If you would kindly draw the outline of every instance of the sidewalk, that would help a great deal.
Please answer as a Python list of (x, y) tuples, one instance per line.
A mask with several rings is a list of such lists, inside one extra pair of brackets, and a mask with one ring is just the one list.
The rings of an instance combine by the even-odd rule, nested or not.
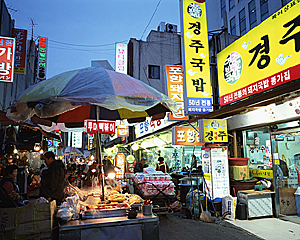
[(250, 233), (251, 233), (263, 239), (270, 240), (296, 239), (300, 239), (300, 225), (292, 222), (279, 219), (275, 218), (257, 218), (259, 219), (242, 220), (238, 220), (234, 221), (226, 220), (225, 221), (243, 229)]

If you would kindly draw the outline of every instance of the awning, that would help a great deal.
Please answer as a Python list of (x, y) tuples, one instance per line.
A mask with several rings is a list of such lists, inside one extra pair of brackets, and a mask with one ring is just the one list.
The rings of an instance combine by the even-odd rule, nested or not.
[(0, 110), (0, 120), (1, 126), (10, 126), (8, 125), (17, 126), (27, 127), (29, 128), (36, 131), (40, 131), (42, 134), (48, 138), (52, 138), (60, 140), (60, 136), (57, 135), (52, 133), (47, 132), (41, 129), (42, 128), (36, 125), (24, 122), (15, 122), (6, 117), (6, 113), (5, 112)]

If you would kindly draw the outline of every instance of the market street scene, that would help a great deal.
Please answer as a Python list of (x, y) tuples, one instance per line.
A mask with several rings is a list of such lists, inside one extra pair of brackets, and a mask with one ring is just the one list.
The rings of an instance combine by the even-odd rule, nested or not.
[(27, 240), (140, 240), (241, 239), (246, 240), (265, 239), (269, 240), (300, 239), (300, 0), (101, 0), (56, 0), (48, 1), (0, 0), (0, 240), (22, 239)]

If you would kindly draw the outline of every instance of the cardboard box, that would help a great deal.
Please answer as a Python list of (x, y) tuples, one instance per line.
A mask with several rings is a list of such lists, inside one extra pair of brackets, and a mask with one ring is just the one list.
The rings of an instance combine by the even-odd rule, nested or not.
[(7, 231), (13, 230), (15, 229), (15, 225), (16, 219), (17, 209), (15, 208), (0, 208), (0, 227), (1, 225), (0, 233), (3, 233)]
[(249, 180), (249, 166), (247, 165), (243, 166), (230, 166), (229, 171), (229, 176), (231, 179), (238, 180)]
[(37, 221), (24, 223), (17, 225), (16, 226), (15, 230), (15, 234), (19, 236), (20, 235), (33, 235), (46, 232), (50, 230), (51, 230), (51, 220), (45, 220), (41, 221)]

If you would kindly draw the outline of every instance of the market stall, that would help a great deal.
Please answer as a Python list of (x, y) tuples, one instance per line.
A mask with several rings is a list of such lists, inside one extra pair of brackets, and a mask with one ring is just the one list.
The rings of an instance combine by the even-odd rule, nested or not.
[(132, 176), (134, 188), (136, 193), (144, 199), (149, 200), (154, 206), (153, 211), (159, 214), (166, 214), (172, 212), (172, 211), (169, 207), (171, 199), (175, 197), (174, 188), (174, 184), (171, 180), (170, 174), (163, 173), (159, 171), (155, 171), (153, 168), (149, 167), (144, 169), (144, 173), (137, 173)]

